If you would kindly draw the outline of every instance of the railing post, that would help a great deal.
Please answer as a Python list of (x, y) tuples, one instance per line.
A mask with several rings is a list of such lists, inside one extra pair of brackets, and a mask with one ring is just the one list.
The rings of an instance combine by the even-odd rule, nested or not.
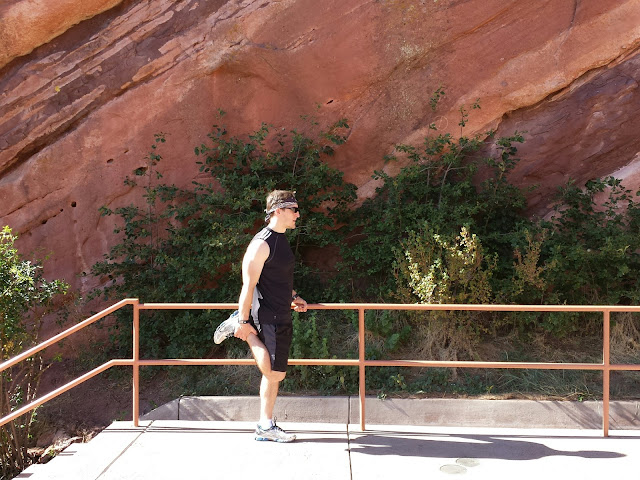
[(608, 438), (609, 432), (609, 417), (610, 395), (610, 311), (606, 309), (603, 313), (603, 372), (602, 370), (603, 378), (603, 436)]
[(359, 309), (359, 393), (360, 415), (360, 427), (361, 431), (365, 431), (365, 400), (366, 388), (365, 363), (365, 310), (361, 306)]
[(132, 408), (133, 425), (138, 428), (139, 424), (139, 345), (139, 313), (140, 309), (138, 300), (135, 301), (137, 302), (133, 304), (133, 326), (132, 341), (133, 347), (132, 358), (133, 362), (132, 366), (133, 370), (133, 384), (132, 399), (133, 403)]

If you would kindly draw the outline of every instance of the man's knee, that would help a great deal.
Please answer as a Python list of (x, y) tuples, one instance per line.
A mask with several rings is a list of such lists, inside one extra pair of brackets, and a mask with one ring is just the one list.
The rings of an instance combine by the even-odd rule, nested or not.
[(264, 376), (270, 381), (279, 382), (283, 381), (286, 375), (286, 372), (272, 370), (269, 372), (264, 373)]

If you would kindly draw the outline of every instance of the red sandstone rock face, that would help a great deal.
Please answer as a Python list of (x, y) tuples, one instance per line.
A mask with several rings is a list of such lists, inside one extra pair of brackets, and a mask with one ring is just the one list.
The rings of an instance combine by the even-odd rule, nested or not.
[(71, 27), (119, 4), (123, 0), (84, 0), (80, 3), (76, 0), (58, 0), (54, 2), (43, 0), (31, 0), (27, 1), (9, 1), (0, 6), (0, 44), (4, 45), (0, 53), (0, 68), (15, 58), (28, 54), (41, 45), (55, 38), (66, 31)]
[[(20, 235), (21, 252), (40, 248), (51, 255), (47, 274), (65, 279), (82, 292), (91, 288), (97, 280), (77, 275), (99, 260), (114, 242), (113, 218), (101, 218), (97, 209), (104, 204), (112, 208), (136, 201), (136, 193), (122, 183), (123, 177), (144, 163), (155, 132), (168, 134), (161, 167), (166, 181), (187, 186), (197, 174), (192, 148), (204, 141), (219, 108), (227, 111), (232, 132), (254, 131), (262, 121), (293, 128), (300, 125), (299, 115), (314, 114), (323, 125), (345, 116), (352, 126), (349, 141), (332, 160), (360, 188), (360, 196), (370, 195), (376, 186), (369, 176), (396, 143), (420, 143), (430, 123), (458, 134), (458, 109), (479, 99), (483, 109), (474, 112), (465, 132), (469, 135), (497, 127), (499, 134), (527, 131), (522, 160), (512, 178), (520, 185), (541, 185), (531, 198), (532, 211), (543, 214), (549, 205), (549, 192), (572, 177), (581, 180), (614, 173), (628, 180), (630, 187), (640, 186), (636, 124), (640, 54), (640, 3), (635, 0), (584, 1), (454, 0), (259, 0), (47, 1), (13, 0), (0, 8), (0, 217)], [(430, 94), (442, 85), (447, 93), (436, 114), (429, 107)]]

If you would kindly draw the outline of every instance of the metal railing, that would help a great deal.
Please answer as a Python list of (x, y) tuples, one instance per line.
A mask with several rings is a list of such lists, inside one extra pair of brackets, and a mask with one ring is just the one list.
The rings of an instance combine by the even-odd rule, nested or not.
[[(289, 365), (354, 366), (359, 368), (359, 387), (360, 429), (365, 431), (365, 367), (433, 367), (495, 369), (589, 370), (602, 372), (603, 378), (602, 421), (603, 437), (609, 437), (610, 377), (611, 371), (640, 371), (640, 364), (610, 364), (610, 332), (611, 312), (640, 312), (640, 306), (579, 306), (557, 305), (466, 305), (444, 304), (408, 304), (342, 303), (338, 304), (309, 304), (308, 309), (329, 310), (349, 310), (358, 311), (358, 334), (359, 340), (358, 359), (289, 359)], [(493, 362), (473, 361), (391, 360), (366, 360), (365, 355), (365, 314), (367, 310), (455, 311), (530, 312), (600, 312), (603, 316), (603, 358), (601, 363)], [(237, 304), (175, 303), (140, 303), (138, 299), (125, 299), (44, 342), (1, 364), (0, 372), (9, 368), (104, 317), (127, 305), (133, 305), (133, 324), (132, 329), (133, 347), (132, 358), (111, 360), (0, 419), (0, 427), (113, 366), (132, 366), (133, 376), (132, 416), (134, 425), (139, 426), (139, 395), (140, 391), (139, 370), (141, 366), (216, 365), (255, 365), (255, 360), (248, 359), (140, 359), (139, 350), (140, 328), (140, 310), (230, 309), (237, 309)]]

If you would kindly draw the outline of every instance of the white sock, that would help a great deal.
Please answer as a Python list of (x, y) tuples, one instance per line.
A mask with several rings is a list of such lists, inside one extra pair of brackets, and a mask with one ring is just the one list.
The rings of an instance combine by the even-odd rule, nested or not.
[(258, 425), (262, 430), (267, 430), (273, 427), (273, 423), (272, 419), (268, 419), (268, 420), (259, 422)]

